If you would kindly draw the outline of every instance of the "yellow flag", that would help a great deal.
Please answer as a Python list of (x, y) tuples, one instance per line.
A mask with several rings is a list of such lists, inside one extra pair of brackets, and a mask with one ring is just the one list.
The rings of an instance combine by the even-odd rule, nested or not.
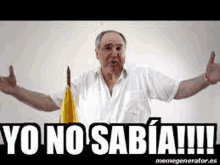
[(73, 99), (73, 96), (71, 92), (71, 88), (68, 86), (67, 86), (65, 91), (63, 100), (60, 114), (60, 122), (63, 123), (68, 123), (77, 122), (77, 118), (76, 114), (75, 103)]

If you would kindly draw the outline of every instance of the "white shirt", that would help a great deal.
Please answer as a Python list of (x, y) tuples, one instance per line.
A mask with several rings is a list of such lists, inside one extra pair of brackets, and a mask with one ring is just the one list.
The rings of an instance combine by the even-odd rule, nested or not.
[[(73, 77), (71, 80), (71, 86), (72, 92), (76, 106), (76, 110), (78, 122), (83, 123), (88, 130), (89, 125), (95, 122), (116, 123), (146, 123), (151, 114), (150, 99), (157, 99), (163, 101), (170, 102), (174, 97), (177, 91), (179, 86), (179, 82), (157, 71), (152, 69), (145, 66), (138, 65), (132, 64), (125, 64), (122, 73), (113, 88), (112, 97), (103, 78), (100, 73), (100, 67), (85, 70), (81, 75)], [(64, 87), (62, 90), (51, 95), (51, 97), (56, 104), (61, 107), (65, 89)]]

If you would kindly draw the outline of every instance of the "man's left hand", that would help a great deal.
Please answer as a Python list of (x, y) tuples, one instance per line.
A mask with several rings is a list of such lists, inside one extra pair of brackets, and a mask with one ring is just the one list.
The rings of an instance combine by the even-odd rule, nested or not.
[(218, 63), (214, 63), (215, 53), (216, 52), (211, 52), (210, 58), (206, 68), (206, 73), (209, 80), (210, 81), (214, 84), (216, 84), (219, 80), (220, 82), (220, 64)]

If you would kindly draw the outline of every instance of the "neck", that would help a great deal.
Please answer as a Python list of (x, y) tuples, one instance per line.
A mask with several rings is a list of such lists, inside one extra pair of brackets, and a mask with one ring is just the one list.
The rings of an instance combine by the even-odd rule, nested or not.
[(105, 71), (102, 69), (101, 68), (101, 73), (104, 79), (107, 84), (107, 85), (114, 84), (116, 83), (122, 71), (122, 69), (117, 73), (112, 73)]

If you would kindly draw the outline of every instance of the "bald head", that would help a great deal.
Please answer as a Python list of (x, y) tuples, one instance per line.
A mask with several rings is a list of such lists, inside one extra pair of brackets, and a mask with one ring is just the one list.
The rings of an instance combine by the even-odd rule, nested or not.
[(108, 33), (116, 33), (122, 38), (125, 48), (126, 46), (126, 40), (123, 34), (113, 30), (106, 30), (108, 31), (104, 31), (100, 33), (97, 37), (95, 41), (95, 44), (96, 48), (100, 49), (98, 48), (100, 48), (100, 44), (104, 35)]

